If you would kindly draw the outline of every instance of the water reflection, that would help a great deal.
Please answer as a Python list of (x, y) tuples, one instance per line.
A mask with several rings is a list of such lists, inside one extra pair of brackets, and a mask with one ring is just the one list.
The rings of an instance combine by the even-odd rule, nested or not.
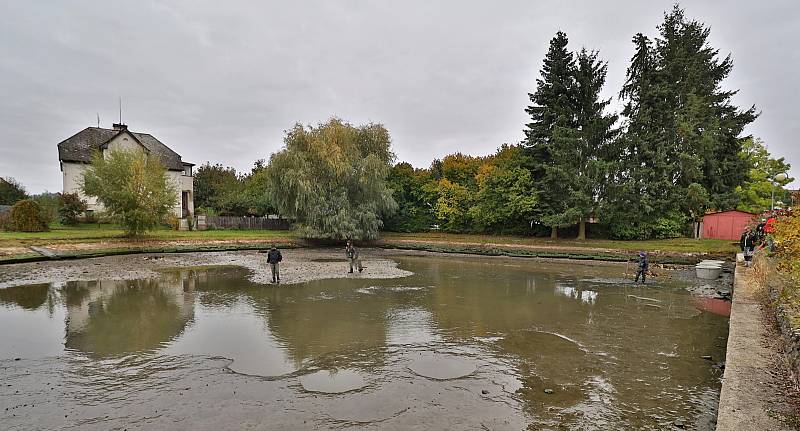
[(576, 288), (572, 286), (561, 284), (555, 284), (555, 293), (569, 298), (576, 299), (588, 304), (594, 304), (595, 300), (597, 299), (598, 293), (597, 291), (589, 290), (583, 290)]
[(36, 284), (34, 285), (9, 287), (4, 289), (0, 289), (0, 304), (12, 306), (18, 306), (24, 309), (31, 310), (37, 310), (48, 302), (52, 303), (52, 298), (50, 290), (50, 284)]
[(171, 274), (155, 280), (117, 281), (113, 280), (69, 282), (63, 291), (67, 313), (65, 347), (98, 356), (109, 356), (155, 350), (176, 337), (184, 330), (194, 315), (194, 297), (193, 284), (194, 278)]

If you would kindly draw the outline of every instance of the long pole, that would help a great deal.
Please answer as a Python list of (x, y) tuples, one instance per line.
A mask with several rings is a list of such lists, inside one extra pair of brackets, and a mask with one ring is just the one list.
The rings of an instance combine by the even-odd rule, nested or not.
[(776, 184), (773, 180), (771, 183), (772, 187), (771, 188), (771, 210), (774, 211), (774, 198), (775, 184)]

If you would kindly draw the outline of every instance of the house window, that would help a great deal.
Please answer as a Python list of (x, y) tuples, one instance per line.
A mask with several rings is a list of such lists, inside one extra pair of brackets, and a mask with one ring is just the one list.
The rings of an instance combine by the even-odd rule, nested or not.
[(184, 166), (183, 176), (192, 176), (192, 166), (186, 165), (188, 166)]

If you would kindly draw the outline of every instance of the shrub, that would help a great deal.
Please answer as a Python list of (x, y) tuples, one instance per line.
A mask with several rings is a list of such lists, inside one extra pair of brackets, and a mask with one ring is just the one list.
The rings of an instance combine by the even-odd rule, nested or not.
[(800, 214), (794, 211), (787, 211), (779, 217), (775, 224), (774, 239), (776, 243), (777, 252), (780, 262), (781, 269), (790, 275), (795, 282), (800, 282)]
[(672, 214), (665, 217), (661, 217), (656, 219), (652, 227), (652, 231), (651, 236), (658, 239), (677, 238), (681, 237), (684, 232), (686, 224), (684, 218), (677, 214)]
[(178, 231), (180, 226), (180, 218), (174, 215), (171, 215), (167, 217), (167, 219), (169, 227), (173, 230)]
[(0, 211), (0, 230), (7, 230), (5, 231), (11, 230), (10, 217), (10, 211)]
[(75, 193), (64, 193), (59, 195), (60, 205), (58, 209), (59, 218), (62, 225), (73, 226), (78, 223), (78, 217), (87, 210), (87, 205), (85, 201), (81, 200), (79, 196)]
[(44, 222), (48, 225), (56, 220), (58, 216), (59, 202), (58, 194), (45, 192), (45, 193), (33, 196), (31, 199), (35, 201), (40, 206), (40, 213)]
[(47, 224), (44, 219), (40, 206), (35, 201), (28, 199), (24, 199), (14, 204), (10, 212), (10, 224), (11, 230), (25, 232), (40, 232), (48, 230)]
[(635, 222), (629, 222), (625, 220), (609, 220), (609, 233), (611, 238), (623, 240), (639, 240), (676, 238), (684, 236), (687, 224), (684, 217), (680, 214), (672, 213), (664, 216), (655, 218), (651, 220)]

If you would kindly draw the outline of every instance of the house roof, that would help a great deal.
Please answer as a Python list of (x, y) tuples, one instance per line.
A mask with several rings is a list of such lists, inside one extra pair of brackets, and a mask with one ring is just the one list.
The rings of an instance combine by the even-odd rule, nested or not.
[(703, 216), (714, 216), (731, 213), (737, 213), (749, 216), (755, 216), (756, 214), (740, 210), (728, 210), (724, 211), (719, 211), (715, 212), (707, 213)]
[(89, 127), (58, 144), (59, 156), (60, 161), (71, 162), (90, 163), (94, 150), (99, 150), (115, 137), (122, 133), (126, 133), (130, 135), (146, 148), (149, 153), (158, 156), (169, 170), (183, 170), (184, 163), (179, 155), (150, 134), (145, 133), (131, 132), (126, 129), (120, 130)]

